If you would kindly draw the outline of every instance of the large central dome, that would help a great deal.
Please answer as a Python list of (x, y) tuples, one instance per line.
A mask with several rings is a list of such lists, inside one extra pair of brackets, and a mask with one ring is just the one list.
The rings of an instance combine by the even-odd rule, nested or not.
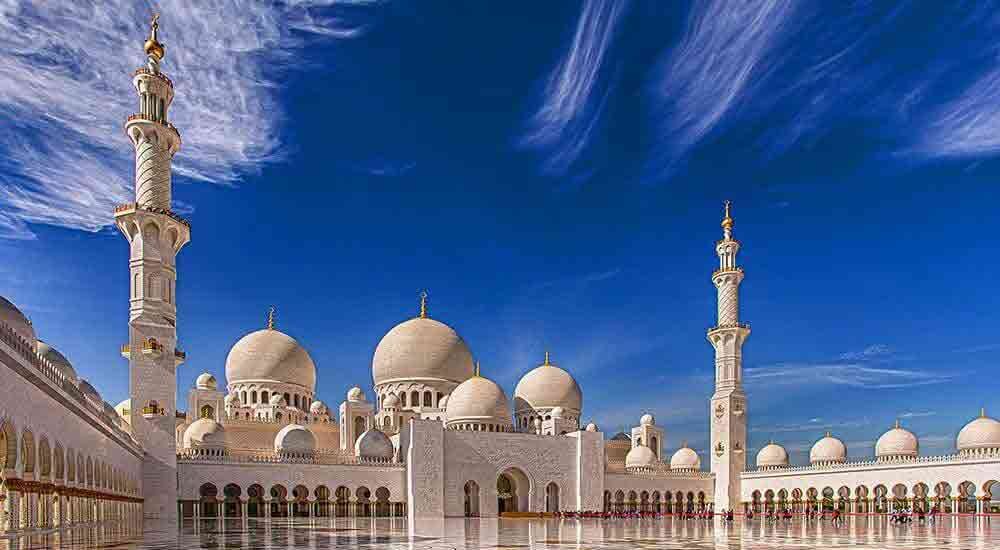
[(293, 338), (278, 330), (269, 328), (253, 332), (240, 339), (231, 349), (226, 361), (226, 377), (230, 385), (240, 382), (273, 382), (299, 385), (313, 392), (315, 387), (316, 375), (315, 365), (306, 350)]
[(417, 317), (396, 325), (381, 339), (375, 351), (372, 364), (374, 382), (375, 386), (398, 381), (417, 381), (428, 382), (443, 381), (458, 384), (472, 377), (474, 370), (471, 353), (462, 338), (448, 325), (427, 317)]

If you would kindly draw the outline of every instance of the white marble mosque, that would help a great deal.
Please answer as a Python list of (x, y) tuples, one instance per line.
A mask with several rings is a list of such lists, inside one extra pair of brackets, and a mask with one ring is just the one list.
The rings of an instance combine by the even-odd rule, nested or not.
[(165, 53), (155, 22), (144, 48), (148, 62), (132, 75), (140, 111), (128, 117), (124, 127), (136, 150), (135, 201), (115, 208), (114, 219), (130, 248), (129, 339), (120, 352), (129, 364), (130, 399), (111, 407), (44, 335), (44, 321), (33, 325), (11, 301), (0, 298), (0, 500), (3, 510), (1, 530), (11, 532), (107, 520), (131, 521), (215, 517), (407, 517), (411, 521), (451, 517), (600, 510), (661, 512), (827, 508), (866, 514), (884, 513), (898, 507), (965, 513), (990, 512), (1000, 476), (1000, 423), (982, 412), (957, 432), (954, 454), (923, 457), (916, 434), (897, 424), (880, 437), (870, 460), (848, 461), (846, 445), (829, 432), (812, 447), (809, 466), (790, 467), (786, 449), (772, 441), (747, 465), (747, 429), (751, 406), (742, 384), (742, 347), (752, 331), (739, 317), (738, 295), (743, 276), (728, 202), (715, 250), (719, 263), (711, 277), (718, 296), (717, 324), (706, 333), (715, 353), (715, 386), (706, 406), (711, 445), (706, 457), (685, 446), (667, 457), (667, 432), (651, 415), (636, 411), (637, 425), (628, 432), (608, 435), (592, 423), (584, 425), (584, 393), (568, 366), (547, 355), (526, 369), (512, 394), (480, 372), (468, 343), (447, 323), (432, 317), (424, 294), (413, 318), (400, 311), (401, 322), (383, 336), (372, 357), (373, 394), (354, 385), (332, 409), (316, 393), (317, 368), (305, 344), (280, 330), (272, 309), (263, 328), (252, 328), (228, 351), (224, 382), (202, 373), (181, 408), (175, 402), (177, 369), (186, 357), (177, 345), (176, 255), (191, 238), (190, 224), (171, 210), (171, 161), (182, 145), (179, 131), (167, 120), (175, 86), (160, 68)]

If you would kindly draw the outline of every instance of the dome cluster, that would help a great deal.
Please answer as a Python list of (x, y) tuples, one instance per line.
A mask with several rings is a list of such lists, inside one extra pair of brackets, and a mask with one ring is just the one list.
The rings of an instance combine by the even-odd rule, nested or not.
[(19, 342), (19, 347), (29, 353), (33, 352), (69, 384), (76, 387), (93, 407), (100, 409), (105, 409), (104, 400), (94, 386), (87, 381), (80, 378), (69, 360), (51, 344), (38, 339), (32, 323), (24, 313), (5, 297), (0, 296), (0, 331), (9, 331), (15, 341)]

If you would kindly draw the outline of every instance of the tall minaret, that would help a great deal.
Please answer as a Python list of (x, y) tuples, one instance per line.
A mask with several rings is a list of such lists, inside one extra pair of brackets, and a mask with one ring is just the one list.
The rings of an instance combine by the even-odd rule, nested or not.
[(143, 46), (148, 63), (134, 72), (133, 83), (140, 100), (139, 112), (126, 118), (125, 131), (135, 147), (135, 202), (115, 207), (115, 223), (130, 244), (130, 288), (129, 343), (122, 347), (122, 353), (129, 361), (132, 429), (145, 451), (142, 481), (145, 518), (177, 520), (177, 481), (175, 423), (176, 370), (185, 356), (176, 347), (176, 254), (190, 239), (190, 224), (171, 210), (171, 159), (181, 146), (180, 134), (168, 121), (167, 113), (174, 95), (173, 84), (160, 70), (165, 48), (158, 40), (158, 16), (153, 16), (149, 38)]
[(740, 248), (739, 242), (731, 237), (734, 222), (730, 215), (730, 201), (725, 202), (725, 216), (721, 224), (724, 238), (716, 243), (716, 251), (720, 261), (719, 268), (713, 273), (712, 280), (717, 289), (718, 309), (718, 318), (716, 326), (708, 330), (707, 336), (715, 350), (715, 391), (711, 399), (711, 470), (715, 476), (714, 506), (716, 511), (723, 509), (738, 510), (740, 503), (740, 479), (746, 463), (747, 411), (746, 396), (742, 387), (742, 347), (750, 332), (750, 325), (740, 322), (738, 296), (740, 284), (744, 277), (743, 269), (736, 265), (736, 256)]

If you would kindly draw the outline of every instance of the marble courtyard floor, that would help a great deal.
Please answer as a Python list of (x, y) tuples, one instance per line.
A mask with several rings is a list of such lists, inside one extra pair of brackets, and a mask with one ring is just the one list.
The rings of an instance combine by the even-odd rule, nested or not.
[(390, 550), (501, 549), (767, 549), (864, 548), (893, 550), (933, 548), (955, 550), (1000, 548), (1000, 519), (951, 518), (928, 524), (890, 525), (886, 519), (859, 517), (837, 527), (828, 522), (796, 521), (770, 524), (758, 520), (727, 525), (717, 521), (658, 519), (632, 520), (532, 520), (520, 519), (488, 520), (449, 519), (442, 522), (419, 523), (411, 534), (403, 519), (369, 519), (347, 518), (264, 522), (260, 520), (202, 520), (196, 528), (189, 519), (181, 529), (159, 529), (149, 524), (142, 530), (111, 525), (99, 527), (90, 526), (11, 539), (0, 539), (0, 549), (70, 548), (79, 549), (152, 550), (203, 548), (209, 549), (350, 548)]

